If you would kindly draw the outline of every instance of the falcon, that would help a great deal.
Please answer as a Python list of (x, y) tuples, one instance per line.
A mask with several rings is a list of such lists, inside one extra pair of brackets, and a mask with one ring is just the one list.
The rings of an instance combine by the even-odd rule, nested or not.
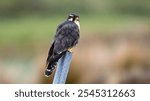
[(52, 74), (53, 70), (56, 68), (58, 60), (63, 56), (64, 56), (67, 51), (71, 52), (71, 50), (78, 42), (80, 36), (79, 34), (80, 30), (79, 17), (77, 14), (70, 14), (66, 20), (67, 21), (65, 21), (61, 24), (60, 24), (56, 30), (56, 33), (54, 37), (54, 40), (49, 50), (47, 59), (46, 64), (45, 76), (48, 77)]

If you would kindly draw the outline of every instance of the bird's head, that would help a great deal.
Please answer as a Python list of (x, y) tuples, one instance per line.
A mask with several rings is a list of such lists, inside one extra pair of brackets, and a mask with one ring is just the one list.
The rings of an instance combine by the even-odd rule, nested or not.
[(77, 25), (80, 30), (79, 17), (77, 14), (70, 14), (67, 19), (69, 21), (71, 21), (77, 24)]
[(79, 21), (79, 16), (76, 14), (70, 14), (67, 19), (67, 20), (75, 22), (76, 21), (80, 22)]

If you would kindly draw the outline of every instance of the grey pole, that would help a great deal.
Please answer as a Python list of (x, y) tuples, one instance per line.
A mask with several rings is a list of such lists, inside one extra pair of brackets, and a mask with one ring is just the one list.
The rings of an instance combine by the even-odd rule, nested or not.
[(58, 64), (54, 78), (53, 83), (54, 84), (65, 84), (68, 73), (70, 66), (70, 65), (72, 58), (72, 53), (68, 51), (67, 51), (65, 55), (60, 59), (59, 58)]

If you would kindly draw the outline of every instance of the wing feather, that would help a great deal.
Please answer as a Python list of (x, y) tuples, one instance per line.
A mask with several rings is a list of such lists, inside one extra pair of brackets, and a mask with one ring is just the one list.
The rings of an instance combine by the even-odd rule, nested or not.
[(67, 49), (72, 47), (78, 43), (79, 35), (79, 29), (77, 25), (75, 23), (71, 22), (66, 22), (66, 24), (64, 25), (59, 29), (58, 30), (56, 33), (55, 38), (54, 49), (54, 53), (58, 53), (58, 54), (63, 52), (67, 50)]

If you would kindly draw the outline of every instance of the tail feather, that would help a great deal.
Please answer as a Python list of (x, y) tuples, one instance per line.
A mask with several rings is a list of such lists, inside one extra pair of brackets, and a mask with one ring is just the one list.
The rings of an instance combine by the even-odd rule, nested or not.
[(47, 67), (47, 69), (45, 71), (45, 76), (48, 77), (52, 74), (53, 70), (56, 68), (56, 64), (52, 65), (50, 63)]
[(57, 63), (60, 58), (67, 52), (65, 51), (60, 54), (56, 54), (51, 56), (47, 62), (46, 68), (47, 68), (45, 71), (45, 76), (48, 77), (52, 74), (53, 70), (57, 67)]

